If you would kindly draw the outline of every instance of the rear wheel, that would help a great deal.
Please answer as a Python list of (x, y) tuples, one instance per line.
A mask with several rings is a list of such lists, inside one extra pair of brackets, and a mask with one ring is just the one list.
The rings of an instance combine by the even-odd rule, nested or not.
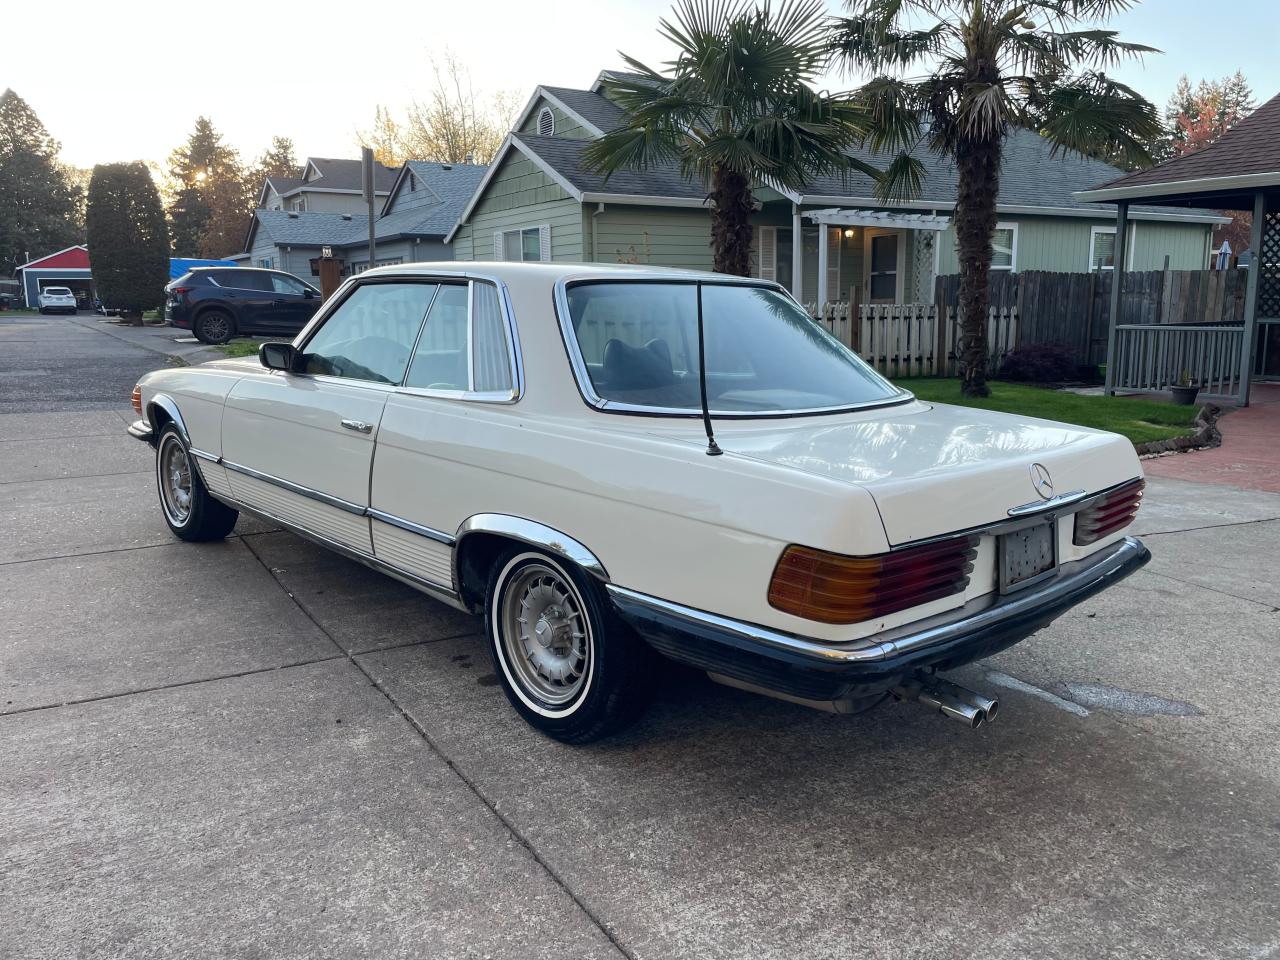
[(573, 744), (586, 743), (610, 735), (632, 722), (646, 706), (652, 685), (652, 651), (614, 613), (598, 582), (571, 564), (537, 551), (522, 548), (509, 551), (493, 565), (486, 595), (486, 632), (497, 675), (511, 704), (530, 725), (556, 739)]
[(235, 334), (235, 323), (231, 315), (221, 310), (206, 310), (197, 317), (193, 329), (193, 333), (198, 340), (210, 344), (220, 344), (228, 342)]
[(157, 480), (162, 512), (171, 531), (181, 539), (192, 542), (203, 542), (223, 539), (232, 531), (238, 518), (238, 512), (213, 498), (206, 489), (181, 434), (173, 424), (169, 424), (162, 430), (157, 446)]

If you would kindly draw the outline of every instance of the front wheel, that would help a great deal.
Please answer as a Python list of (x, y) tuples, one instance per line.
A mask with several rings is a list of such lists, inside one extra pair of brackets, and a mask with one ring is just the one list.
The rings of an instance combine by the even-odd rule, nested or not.
[(238, 512), (213, 498), (206, 489), (181, 434), (173, 424), (168, 424), (162, 431), (158, 442), (156, 463), (158, 488), (163, 515), (171, 531), (184, 541), (197, 542), (220, 540), (230, 533), (238, 519)]
[(495, 562), (489, 579), (485, 608), (486, 631), (495, 669), (510, 703), (531, 726), (564, 743), (582, 744), (608, 736), (634, 721), (647, 703), (652, 684), (652, 652), (641, 639), (615, 616), (599, 584), (575, 566), (537, 551), (516, 548)]

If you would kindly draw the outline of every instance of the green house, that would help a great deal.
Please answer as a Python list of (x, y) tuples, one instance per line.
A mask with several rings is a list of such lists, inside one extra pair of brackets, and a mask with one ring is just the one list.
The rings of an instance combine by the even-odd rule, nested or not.
[[(683, 177), (675, 165), (618, 173), (607, 179), (582, 167), (586, 144), (623, 123), (624, 113), (603, 92), (607, 71), (587, 90), (542, 86), (536, 90), (447, 239), (459, 260), (541, 260), (646, 264), (711, 269), (710, 223), (704, 186)], [(889, 207), (875, 201), (872, 180), (861, 173), (814, 182), (802, 194), (756, 185), (758, 210), (754, 218), (753, 272), (786, 285), (804, 303), (842, 301), (931, 303), (935, 277), (957, 271), (952, 213), (956, 196), (956, 174), (951, 162), (921, 151), (926, 173), (919, 199)], [(1113, 210), (1073, 199), (1072, 194), (1123, 174), (1116, 167), (1076, 153), (1055, 153), (1048, 142), (1034, 133), (1016, 130), (1006, 141), (992, 266), (994, 270), (1081, 272), (1111, 269), (1115, 239)], [(1212, 227), (1227, 220), (1204, 211), (1131, 207), (1127, 269), (1177, 269), (1202, 269), (1208, 265)]]

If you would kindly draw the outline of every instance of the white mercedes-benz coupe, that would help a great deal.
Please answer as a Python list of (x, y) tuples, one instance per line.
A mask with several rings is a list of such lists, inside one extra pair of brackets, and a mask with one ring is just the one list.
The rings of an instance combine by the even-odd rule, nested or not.
[(263, 343), (259, 357), (154, 371), (133, 390), (140, 418), (128, 431), (155, 447), (160, 509), (175, 535), (194, 542), (226, 537), (242, 511), (260, 516), (483, 618), (496, 672), (513, 707), (536, 728), (567, 742), (585, 742), (613, 732), (635, 717), (670, 659), (704, 670), (720, 682), (839, 712), (864, 710), (891, 695), (919, 702), (974, 727), (995, 716), (999, 704), (937, 675), (1014, 644), (1148, 561), (1146, 547), (1126, 534), (1143, 494), (1142, 472), (1130, 442), (1114, 434), (1019, 416), (923, 402), (876, 374), (771, 282), (684, 271), (604, 265), (445, 262), (380, 268), (349, 279), (291, 343)]

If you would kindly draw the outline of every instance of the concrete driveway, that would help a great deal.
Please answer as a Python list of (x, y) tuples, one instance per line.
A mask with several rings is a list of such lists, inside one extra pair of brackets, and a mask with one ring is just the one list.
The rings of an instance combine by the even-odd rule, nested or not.
[(833, 717), (712, 685), (675, 670), (645, 721), (623, 737), (589, 748), (570, 749), (536, 735), (515, 718), (496, 685), (476, 622), (290, 535), (247, 521), (224, 544), (181, 545), (166, 532), (155, 501), (149, 449), (123, 434), (133, 379), (165, 357), (72, 321), (0, 319), (0, 926), (0, 957), (902, 958), (1263, 958), (1280, 954), (1280, 494), (1157, 478), (1139, 524), (1156, 558), (1147, 569), (1010, 651), (959, 673), (961, 680), (1003, 696), (1001, 721), (973, 734), (910, 705), (890, 704), (864, 717)]

